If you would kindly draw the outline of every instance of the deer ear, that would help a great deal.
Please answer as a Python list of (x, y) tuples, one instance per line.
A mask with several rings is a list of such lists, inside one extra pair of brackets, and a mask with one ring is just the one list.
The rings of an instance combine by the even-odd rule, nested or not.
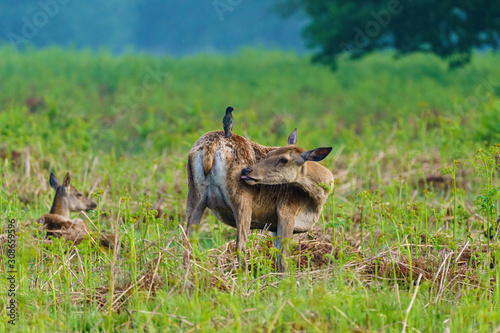
[(306, 161), (313, 161), (317, 162), (322, 160), (331, 152), (332, 148), (333, 147), (322, 147), (313, 150), (307, 151), (301, 154), (302, 158)]
[(67, 189), (69, 190), (70, 184), (71, 179), (70, 178), (69, 172), (68, 172), (65, 177), (63, 182), (63, 186)]
[(297, 142), (297, 128), (295, 128), (289, 136), (287, 142), (288, 145), (295, 145)]
[(55, 190), (57, 190), (58, 185), (59, 187), (59, 182), (55, 175), (52, 172), (50, 175), (49, 182), (51, 187)]

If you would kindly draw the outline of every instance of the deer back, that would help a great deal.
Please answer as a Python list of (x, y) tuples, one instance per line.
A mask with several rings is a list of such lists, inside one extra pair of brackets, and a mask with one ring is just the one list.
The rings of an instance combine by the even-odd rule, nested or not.
[(221, 192), (233, 193), (244, 184), (240, 181), (241, 172), (245, 167), (259, 162), (266, 158), (267, 154), (277, 147), (269, 147), (260, 145), (235, 134), (231, 137), (224, 137), (224, 131), (213, 131), (207, 133), (198, 139), (192, 148), (189, 154), (187, 170), (189, 184), (203, 187), (209, 185), (214, 185), (220, 188)]

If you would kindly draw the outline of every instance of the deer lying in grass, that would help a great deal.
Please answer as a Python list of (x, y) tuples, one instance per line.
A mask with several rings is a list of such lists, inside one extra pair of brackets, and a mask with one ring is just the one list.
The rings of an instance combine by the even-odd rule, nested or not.
[(69, 217), (70, 212), (75, 212), (86, 211), (97, 208), (97, 204), (87, 198), (78, 190), (70, 184), (70, 176), (67, 172), (62, 185), (58, 180), (53, 173), (51, 173), (49, 182), (55, 193), (54, 199), (50, 213), (43, 216), (38, 220), (47, 231), (47, 236), (58, 237), (62, 237), (69, 241), (73, 241), (75, 245), (79, 244), (89, 232), (89, 230), (85, 222), (80, 219), (70, 220)]
[(237, 228), (236, 248), (240, 259), (240, 265), (246, 269), (244, 255), (246, 242), (251, 229), (268, 229), (277, 235), (277, 247), (282, 252), (278, 256), (278, 268), (280, 272), (285, 270), (283, 257), (288, 251), (283, 241), (295, 233), (308, 232), (319, 218), (333, 182), (333, 175), (329, 170), (316, 162), (325, 158), (333, 148), (319, 148), (308, 151), (297, 146), (297, 134), (296, 129), (290, 134), (286, 147), (270, 147), (262, 146), (237, 135), (227, 138), (221, 130), (207, 133), (198, 139), (190, 151), (187, 165), (188, 181), (187, 218), (187, 235), (193, 227), (199, 224), (204, 210), (208, 207), (219, 220), (228, 225)]

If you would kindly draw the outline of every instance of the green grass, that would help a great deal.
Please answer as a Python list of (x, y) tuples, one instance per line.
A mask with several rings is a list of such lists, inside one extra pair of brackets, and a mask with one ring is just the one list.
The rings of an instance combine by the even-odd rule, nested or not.
[[(500, 260), (498, 241), (488, 241), (482, 234), (499, 215), (498, 147), (500, 136), (500, 76), (499, 55), (478, 53), (469, 67), (450, 72), (446, 64), (429, 55), (414, 55), (395, 61), (390, 54), (375, 54), (357, 62), (341, 64), (337, 73), (309, 63), (308, 59), (286, 52), (246, 49), (233, 56), (207, 55), (173, 58), (134, 54), (118, 56), (54, 49), (17, 53), (0, 48), (0, 220), (6, 235), (8, 219), (15, 219), (19, 227), (16, 255), (19, 319), (15, 327), (8, 326), (5, 308), (8, 282), (0, 283), (2, 309), (1, 330), (38, 331), (134, 331), (147, 329), (153, 331), (401, 331), (414, 294), (415, 299), (408, 314), (406, 330), (492, 332), (500, 327), (500, 269), (488, 262)], [(334, 146), (323, 164), (331, 169), (338, 181), (314, 233), (301, 239), (302, 252), (295, 250), (290, 275), (277, 278), (268, 236), (254, 231), (247, 245), (251, 267), (246, 273), (237, 269), (236, 256), (227, 242), (235, 237), (235, 230), (224, 226), (208, 213), (192, 241), (194, 263), (184, 265), (181, 225), (185, 224), (185, 201), (187, 196), (186, 155), (197, 138), (207, 131), (219, 129), (226, 106), (236, 106), (234, 132), (265, 145), (282, 145), (293, 128), (298, 127), (299, 145), (309, 149), (319, 146)], [(35, 220), (49, 211), (54, 193), (47, 182), (51, 171), (61, 178), (69, 170), (75, 186), (86, 193), (92, 189), (101, 209), (88, 215), (99, 230), (115, 231), (122, 246), (114, 251), (96, 247), (90, 239), (75, 248), (58, 240), (49, 243)], [(164, 75), (156, 86), (141, 90), (150, 68), (158, 68)], [(2, 237), (0, 279), (6, 282), (6, 241)], [(126, 105), (122, 99), (142, 91), (146, 92)], [(422, 284), (415, 283), (422, 272)], [(39, 97), (44, 102), (32, 104)]]

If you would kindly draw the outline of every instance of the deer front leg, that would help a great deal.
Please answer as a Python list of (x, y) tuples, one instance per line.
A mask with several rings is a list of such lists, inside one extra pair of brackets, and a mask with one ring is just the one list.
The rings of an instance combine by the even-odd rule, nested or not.
[(272, 231), (271, 234), (273, 242), (273, 246), (276, 248), (278, 248), (277, 241), (277, 231)]
[(291, 237), (293, 236), (294, 222), (293, 218), (282, 219), (280, 218), (278, 222), (277, 234), (278, 236), (276, 241), (277, 245), (277, 249), (279, 250), (278, 257), (278, 268), (279, 272), (283, 272), (287, 269), (287, 265), (283, 257), (288, 257), (290, 248)]
[(236, 245), (236, 249), (239, 261), (240, 267), (246, 269), (245, 253), (246, 249), (246, 244), (250, 231), (252, 212), (252, 200), (251, 196), (242, 194), (237, 196), (233, 202), (233, 211), (236, 223), (237, 233)]
[(285, 263), (284, 257), (288, 257), (290, 251), (290, 247), (291, 239), (293, 235), (293, 231), (295, 226), (295, 219), (298, 208), (297, 206), (290, 203), (286, 204), (282, 202), (278, 206), (278, 220), (276, 246), (279, 251), (278, 256), (278, 268), (279, 272), (284, 272), (287, 268), (286, 261)]

